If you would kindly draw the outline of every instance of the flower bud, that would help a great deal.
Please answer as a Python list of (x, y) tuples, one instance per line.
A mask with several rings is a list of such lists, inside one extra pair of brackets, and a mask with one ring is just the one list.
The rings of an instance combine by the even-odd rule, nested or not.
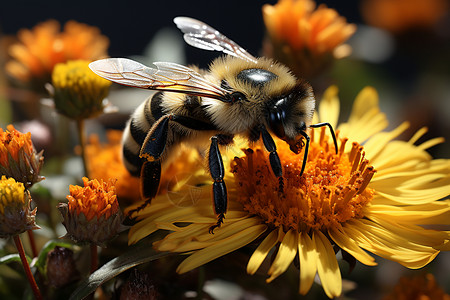
[(93, 243), (102, 246), (109, 240), (116, 236), (120, 230), (123, 219), (123, 215), (118, 204), (115, 188), (115, 180), (110, 179), (107, 183), (102, 180), (99, 181), (95, 179), (90, 181), (87, 177), (83, 177), (84, 187), (70, 185), (70, 195), (67, 196), (69, 203), (60, 203), (58, 208), (63, 218), (63, 225), (66, 227), (67, 233), (66, 237), (70, 238), (77, 242), (84, 242)]
[(31, 198), (29, 192), (25, 190), (23, 183), (17, 182), (12, 178), (7, 178), (3, 175), (0, 181), (0, 237), (5, 238), (19, 234), (29, 230), (38, 229), (40, 228), (35, 224), (35, 217), (37, 208), (31, 211)]

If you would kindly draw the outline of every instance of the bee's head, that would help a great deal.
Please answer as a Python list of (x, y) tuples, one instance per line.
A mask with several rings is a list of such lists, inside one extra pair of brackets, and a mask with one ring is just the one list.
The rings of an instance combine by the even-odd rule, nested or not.
[(300, 131), (304, 131), (310, 124), (312, 119), (315, 105), (315, 101), (311, 86), (304, 81), (300, 81), (290, 90), (281, 96), (275, 97), (269, 101), (267, 103), (265, 115), (267, 127), (278, 137), (287, 141), (293, 141), (297, 139)]

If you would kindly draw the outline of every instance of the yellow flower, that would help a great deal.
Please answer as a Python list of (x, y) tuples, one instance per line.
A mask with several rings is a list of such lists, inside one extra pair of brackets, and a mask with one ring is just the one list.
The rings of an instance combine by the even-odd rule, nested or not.
[[(274, 248), (276, 254), (268, 272), (270, 282), (286, 271), (297, 256), (300, 263), (300, 294), (307, 294), (317, 273), (325, 292), (331, 298), (341, 295), (342, 279), (334, 250), (340, 250), (344, 257), (351, 256), (365, 265), (374, 266), (377, 262), (366, 251), (401, 264), (412, 269), (421, 268), (433, 260), (441, 250), (449, 250), (449, 232), (427, 229), (418, 225), (450, 225), (450, 200), (441, 200), (450, 194), (450, 159), (432, 159), (425, 149), (443, 141), (439, 137), (418, 145), (413, 145), (427, 130), (421, 130), (408, 141), (393, 140), (409, 126), (405, 122), (392, 131), (383, 131), (388, 125), (385, 115), (379, 111), (377, 92), (371, 88), (364, 88), (357, 97), (349, 120), (337, 126), (339, 107), (336, 87), (331, 87), (325, 92), (314, 121), (328, 121), (334, 128), (338, 128), (339, 150), (337, 154), (325, 130), (311, 130), (311, 147), (304, 175), (299, 177), (303, 156), (292, 153), (284, 142), (277, 141), (278, 152), (284, 167), (284, 190), (282, 194), (278, 191), (279, 185), (271, 171), (267, 154), (259, 144), (241, 154), (227, 154), (233, 161), (225, 179), (228, 185), (229, 206), (224, 224), (211, 235), (207, 231), (216, 218), (211, 208), (210, 177), (198, 170), (192, 170), (190, 184), (178, 186), (178, 197), (189, 195), (196, 199), (191, 206), (182, 208), (173, 207), (165, 195), (158, 196), (151, 205), (137, 214), (139, 222), (129, 231), (129, 243), (135, 243), (158, 229), (172, 231), (153, 245), (158, 250), (182, 253), (190, 255), (178, 266), (178, 273), (184, 273), (257, 240), (258, 246), (248, 261), (247, 273), (254, 274)], [(193, 188), (208, 186), (195, 194)]]
[(355, 24), (348, 24), (345, 18), (341, 16), (334, 10), (322, 5), (316, 8), (316, 3), (311, 0), (279, 0), (277, 4), (273, 5), (265, 4), (262, 9), (264, 20), (271, 44), (268, 45), (269, 49), (266, 54), (289, 66), (295, 73), (303, 77), (308, 77), (316, 74), (321, 71), (332, 61), (333, 55), (338, 58), (348, 55), (350, 51), (349, 45), (343, 45), (346, 40), (357, 30)]
[(391, 293), (383, 298), (383, 300), (412, 300), (410, 299), (419, 300), (450, 300), (450, 295), (446, 293), (437, 283), (433, 275), (429, 273), (410, 278), (406, 277), (402, 277)]
[(40, 170), (43, 164), (44, 157), (42, 156), (43, 151), (37, 154), (31, 140), (31, 134), (29, 133), (24, 134), (16, 130), (13, 125), (8, 125), (6, 132), (0, 127), (0, 174), (14, 178), (15, 180), (24, 184), (27, 189), (35, 183), (44, 179), (44, 177), (39, 175)]
[(53, 97), (56, 109), (60, 113), (74, 119), (83, 119), (96, 116), (104, 111), (104, 100), (108, 93), (111, 82), (100, 77), (93, 73), (88, 67), (89, 61), (83, 60), (78, 60), (57, 64), (54, 69), (52, 75), (52, 80), (54, 91)]
[(395, 33), (399, 33), (416, 28), (432, 28), (448, 13), (449, 3), (445, 0), (366, 0), (362, 2), (361, 9), (362, 15), (368, 24), (382, 28)]
[(87, 242), (94, 243), (98, 245), (104, 245), (105, 242), (111, 239), (117, 234), (120, 229), (123, 216), (120, 210), (115, 191), (115, 180), (109, 180), (108, 182), (93, 180), (83, 177), (84, 187), (70, 185), (70, 195), (67, 196), (68, 203), (60, 203), (59, 209), (64, 219), (63, 224), (66, 228), (67, 232), (67, 237), (69, 237), (77, 242)]
[(43, 90), (44, 84), (50, 81), (50, 76), (53, 69), (56, 64), (70, 60), (83, 59), (90, 61), (106, 57), (109, 44), (108, 38), (100, 34), (99, 29), (95, 27), (73, 21), (67, 21), (62, 32), (60, 30), (60, 24), (54, 20), (50, 20), (37, 25), (32, 29), (23, 29), (18, 32), (18, 42), (9, 48), (9, 53), (12, 58), (5, 66), (7, 72), (11, 77), (20, 82), (30, 85), (39, 91)]
[(17, 182), (12, 178), (7, 178), (2, 175), (0, 182), (0, 237), (4, 238), (7, 237), (17, 235), (26, 231), (39, 228), (35, 223), (36, 207), (32, 212), (30, 209), (31, 199), (22, 182)]

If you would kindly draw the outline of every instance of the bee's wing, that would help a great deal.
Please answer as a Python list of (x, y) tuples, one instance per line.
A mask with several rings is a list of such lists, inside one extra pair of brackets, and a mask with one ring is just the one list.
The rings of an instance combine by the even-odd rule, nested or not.
[(218, 99), (227, 102), (229, 101), (229, 92), (217, 85), (205, 79), (202, 75), (190, 68), (175, 63), (163, 62), (153, 62), (157, 68), (151, 68), (132, 60), (124, 58), (108, 58), (95, 61), (89, 64), (90, 69), (98, 75), (104, 78), (117, 83), (128, 86), (154, 90), (170, 91)]
[(247, 51), (212, 27), (202, 22), (192, 18), (184, 17), (174, 17), (174, 22), (177, 26), (184, 34), (184, 40), (190, 45), (202, 49), (214, 51), (220, 51), (226, 54), (234, 56), (250, 62), (257, 62), (256, 58), (247, 52)]

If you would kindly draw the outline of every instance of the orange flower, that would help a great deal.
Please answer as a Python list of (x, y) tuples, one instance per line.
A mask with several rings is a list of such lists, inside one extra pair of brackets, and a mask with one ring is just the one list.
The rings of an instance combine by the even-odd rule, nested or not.
[(446, 293), (441, 287), (439, 287), (433, 275), (429, 273), (421, 276), (417, 276), (410, 278), (406, 277), (402, 277), (394, 288), (394, 289), (390, 294), (383, 298), (385, 300), (409, 300), (407, 299), (426, 300), (430, 299), (439, 300), (450, 300), (450, 295)]
[(267, 4), (262, 7), (264, 20), (271, 43), (266, 51), (266, 56), (271, 56), (287, 65), (297, 74), (303, 77), (314, 74), (323, 69), (334, 56), (338, 58), (348, 55), (350, 46), (342, 44), (357, 30), (355, 24), (348, 24), (345, 18), (341, 16), (334, 10), (324, 5), (320, 5), (317, 9), (314, 1), (310, 0), (281, 0), (273, 6)]
[(54, 66), (58, 63), (78, 59), (95, 60), (107, 56), (107, 48), (109, 44), (108, 38), (100, 34), (99, 29), (95, 27), (73, 21), (68, 21), (64, 27), (64, 31), (60, 32), (60, 24), (54, 20), (50, 20), (37, 25), (32, 29), (22, 29), (18, 34), (18, 43), (12, 45), (9, 49), (9, 53), (12, 58), (6, 65), (6, 72), (15, 79), (26, 84), (31, 84), (41, 89), (45, 83), (50, 82), (50, 76)]
[(109, 180), (109, 182), (99, 181), (95, 179), (90, 182), (88, 178), (84, 177), (83, 178), (84, 187), (73, 185), (70, 186), (70, 193), (67, 197), (69, 205), (69, 210), (79, 215), (83, 213), (88, 221), (92, 220), (96, 216), (98, 220), (102, 217), (107, 219), (119, 211), (119, 206), (117, 201), (117, 197), (115, 193), (115, 180)]
[(1, 174), (15, 179), (15, 180), (24, 184), (27, 189), (35, 183), (45, 178), (39, 175), (40, 169), (43, 164), (43, 151), (37, 154), (31, 140), (31, 133), (24, 134), (16, 130), (13, 125), (8, 125), (6, 132), (0, 127), (0, 170)]
[(121, 150), (121, 140), (122, 132), (117, 130), (111, 130), (107, 132), (108, 144), (101, 144), (97, 135), (92, 135), (90, 138), (89, 143), (86, 147), (86, 152), (90, 177), (100, 180), (100, 179), (107, 180), (110, 178), (117, 178), (116, 188), (116, 192), (120, 201), (127, 200), (134, 202), (140, 200), (139, 185), (139, 178), (131, 176), (122, 163)]
[(325, 52), (331, 52), (339, 45), (346, 41), (356, 30), (356, 26), (352, 24), (347, 24), (345, 18), (340, 16), (334, 9), (330, 9), (325, 5), (321, 5), (315, 10), (316, 4), (310, 0), (281, 0), (273, 6), (267, 4), (263, 6), (263, 16), (269, 35), (273, 38), (285, 42), (296, 51), (307, 47), (312, 52), (322, 53)]
[(363, 17), (367, 23), (387, 30), (395, 33), (399, 33), (415, 27), (420, 28), (431, 28), (448, 12), (449, 6), (448, 1), (444, 0), (367, 0), (362, 3), (361, 9)]
[(120, 210), (115, 191), (115, 180), (110, 179), (108, 182), (101, 180), (99, 181), (95, 179), (90, 181), (87, 177), (83, 177), (84, 187), (70, 185), (70, 195), (67, 195), (68, 203), (60, 203), (59, 209), (64, 219), (63, 224), (66, 228), (67, 232), (67, 236), (78, 242), (90, 242), (98, 245), (102, 245), (116, 235), (120, 229), (123, 216)]
[[(122, 160), (121, 154), (122, 150), (121, 140), (122, 136), (122, 132), (117, 130), (109, 130), (107, 133), (108, 144), (101, 144), (97, 135), (90, 136), (89, 144), (87, 145), (86, 150), (90, 178), (107, 180), (110, 178), (117, 178), (116, 189), (119, 201), (126, 201), (137, 202), (141, 200), (140, 195), (140, 178), (131, 176), (124, 166)], [(178, 179), (182, 173), (183, 177), (188, 169), (203, 164), (202, 160), (197, 153), (193, 153), (188, 151), (180, 151), (179, 156), (175, 158), (172, 162), (164, 166), (160, 180), (159, 195), (170, 193), (175, 185), (179, 184)]]

